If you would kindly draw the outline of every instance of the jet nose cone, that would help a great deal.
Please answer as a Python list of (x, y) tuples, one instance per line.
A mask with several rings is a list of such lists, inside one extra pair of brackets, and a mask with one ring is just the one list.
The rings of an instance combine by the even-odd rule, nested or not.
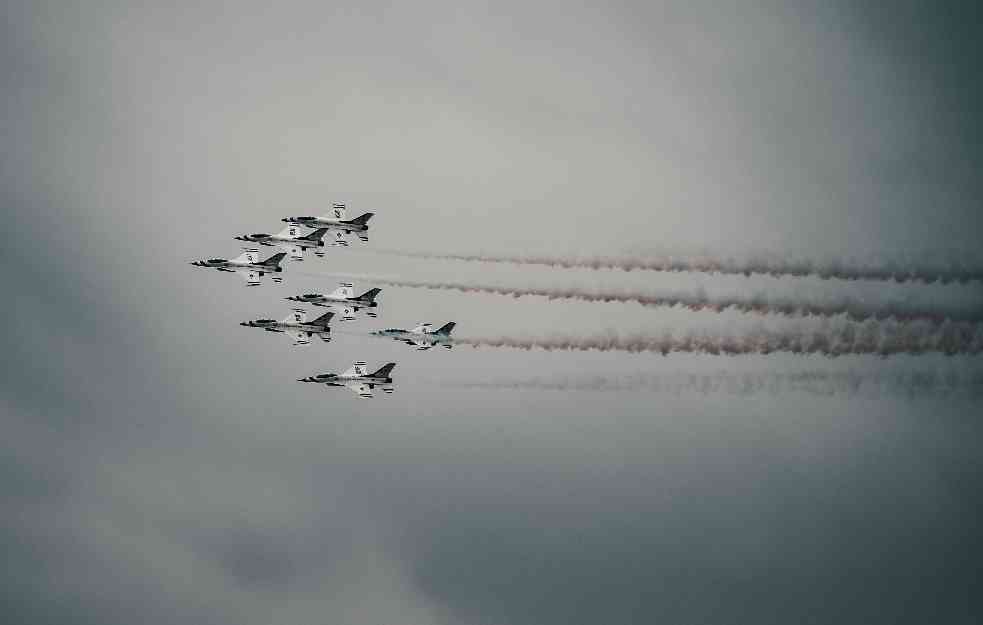
[(240, 322), (239, 326), (244, 326), (248, 327), (250, 324), (247, 322)]

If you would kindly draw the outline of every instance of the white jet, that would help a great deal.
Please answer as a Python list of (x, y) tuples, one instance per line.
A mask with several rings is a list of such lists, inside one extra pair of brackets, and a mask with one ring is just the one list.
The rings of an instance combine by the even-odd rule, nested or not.
[(382, 290), (378, 288), (373, 288), (358, 296), (354, 296), (354, 285), (350, 283), (340, 283), (340, 286), (327, 296), (317, 293), (309, 293), (286, 298), (287, 300), (319, 306), (334, 308), (341, 316), (342, 320), (352, 320), (356, 319), (355, 313), (362, 309), (367, 309), (366, 314), (371, 317), (378, 316), (374, 310), (379, 304), (374, 300)]
[(195, 261), (190, 264), (196, 266), (210, 268), (220, 271), (238, 273), (246, 282), (247, 286), (259, 286), (262, 276), (268, 273), (272, 274), (272, 280), (279, 283), (283, 279), (277, 274), (283, 271), (280, 264), (286, 254), (282, 252), (273, 255), (261, 262), (258, 249), (244, 249), (244, 253), (232, 260), (217, 258)]
[(364, 242), (368, 241), (369, 220), (373, 217), (375, 213), (368, 212), (351, 220), (347, 219), (347, 206), (342, 203), (333, 203), (331, 211), (319, 217), (307, 216), (284, 217), (282, 221), (291, 224), (313, 228), (329, 228), (334, 234), (333, 245), (348, 246), (347, 236), (354, 233)]
[(388, 363), (372, 373), (367, 373), (366, 362), (355, 362), (351, 367), (341, 374), (327, 373), (298, 379), (298, 381), (324, 384), (330, 386), (346, 387), (365, 399), (373, 396), (372, 390), (377, 386), (385, 393), (394, 393), (394, 388), (391, 373), (397, 363)]
[(324, 258), (323, 248), (325, 245), (323, 239), (328, 230), (327, 228), (319, 228), (307, 234), (302, 234), (302, 227), (294, 225), (289, 225), (277, 234), (256, 233), (237, 236), (236, 240), (255, 243), (266, 246), (274, 246), (286, 253), (294, 260), (303, 261), (306, 249), (313, 249), (316, 256)]
[(419, 350), (427, 350), (439, 345), (450, 350), (453, 346), (453, 340), (450, 335), (456, 325), (456, 322), (449, 322), (435, 330), (431, 323), (422, 323), (410, 330), (391, 328), (371, 333), (376, 336), (385, 337), (414, 346)]
[(315, 335), (325, 342), (331, 342), (329, 322), (335, 313), (329, 312), (311, 321), (307, 321), (307, 312), (302, 309), (293, 309), (291, 314), (280, 321), (269, 319), (261, 319), (239, 323), (241, 326), (262, 328), (271, 332), (285, 333), (294, 340), (294, 345), (305, 345), (310, 343), (310, 339)]

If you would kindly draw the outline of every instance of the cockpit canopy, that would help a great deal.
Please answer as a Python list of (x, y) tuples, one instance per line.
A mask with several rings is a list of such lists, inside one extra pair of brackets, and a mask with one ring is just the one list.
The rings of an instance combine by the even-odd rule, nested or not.
[(216, 258), (212, 258), (214, 259), (210, 259), (206, 262), (210, 263), (214, 263), (216, 264), (226, 262), (226, 259)]

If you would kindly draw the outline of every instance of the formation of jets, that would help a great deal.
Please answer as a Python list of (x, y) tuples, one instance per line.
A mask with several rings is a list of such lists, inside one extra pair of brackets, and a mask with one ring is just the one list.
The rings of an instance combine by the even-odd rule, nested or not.
[[(303, 261), (306, 250), (312, 250), (317, 257), (324, 258), (326, 246), (349, 246), (348, 237), (354, 234), (363, 242), (368, 242), (369, 222), (375, 213), (367, 212), (353, 219), (347, 218), (347, 205), (333, 202), (331, 211), (319, 217), (307, 216), (286, 217), (281, 220), (288, 225), (277, 234), (256, 233), (236, 236), (236, 240), (280, 250), (263, 260), (258, 249), (245, 247), (242, 254), (233, 259), (216, 258), (194, 261), (192, 265), (238, 274), (245, 280), (247, 286), (258, 286), (268, 273), (275, 283), (282, 283), (284, 270), (281, 264), (288, 255), (292, 261)], [(280, 320), (268, 318), (245, 321), (239, 325), (284, 334), (292, 339), (294, 345), (309, 345), (315, 336), (326, 343), (331, 341), (330, 322), (336, 318), (346, 322), (356, 320), (359, 312), (373, 318), (377, 317), (379, 288), (372, 288), (357, 296), (353, 283), (341, 283), (339, 287), (329, 294), (308, 293), (287, 297), (288, 301), (331, 309), (310, 320), (307, 311), (301, 308), (292, 309), (291, 314)], [(298, 381), (348, 388), (364, 398), (371, 398), (376, 387), (388, 394), (394, 391), (392, 372), (397, 363), (388, 363), (370, 373), (365, 362), (358, 361), (342, 373), (326, 373), (302, 378)], [(410, 330), (393, 328), (376, 331), (371, 335), (393, 339), (424, 351), (440, 345), (450, 350), (453, 344), (450, 334), (455, 326), (453, 321), (435, 329), (428, 323), (422, 323)]]

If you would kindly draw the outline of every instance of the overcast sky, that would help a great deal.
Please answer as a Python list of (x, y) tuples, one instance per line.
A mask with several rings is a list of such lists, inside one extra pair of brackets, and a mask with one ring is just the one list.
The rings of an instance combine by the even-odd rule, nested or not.
[[(0, 252), (8, 268), (0, 377), (1, 610), (12, 622), (483, 625), (683, 623), (976, 623), (983, 615), (978, 586), (981, 438), (979, 385), (949, 390), (898, 385), (799, 389), (780, 383), (784, 374), (981, 376), (979, 357), (709, 356), (456, 349), (419, 352), (363, 335), (380, 327), (456, 321), (460, 333), (538, 335), (824, 327), (816, 321), (384, 287), (380, 319), (336, 324), (334, 342), (293, 348), (285, 337), (239, 327), (238, 321), (286, 315), (289, 294), (334, 289), (340, 273), (579, 288), (667, 289), (821, 299), (842, 296), (980, 311), (983, 285), (856, 283), (804, 279), (555, 269), (398, 258), (371, 250), (605, 255), (687, 253), (886, 263), (950, 260), (981, 267), (981, 15), (976, 3), (840, 2), (443, 3), (292, 2), (178, 3), (5, 2), (0, 27), (0, 186), (8, 233)], [(234, 276), (188, 266), (188, 260), (237, 255), (237, 233), (276, 231), (283, 215), (322, 214), (334, 200), (375, 214), (369, 243), (286, 266), (284, 284), (248, 289)], [(396, 362), (397, 393), (365, 401), (346, 391), (296, 383), (297, 377), (344, 369), (353, 361)], [(714, 375), (731, 385), (656, 392), (653, 380), (685, 380)]]

